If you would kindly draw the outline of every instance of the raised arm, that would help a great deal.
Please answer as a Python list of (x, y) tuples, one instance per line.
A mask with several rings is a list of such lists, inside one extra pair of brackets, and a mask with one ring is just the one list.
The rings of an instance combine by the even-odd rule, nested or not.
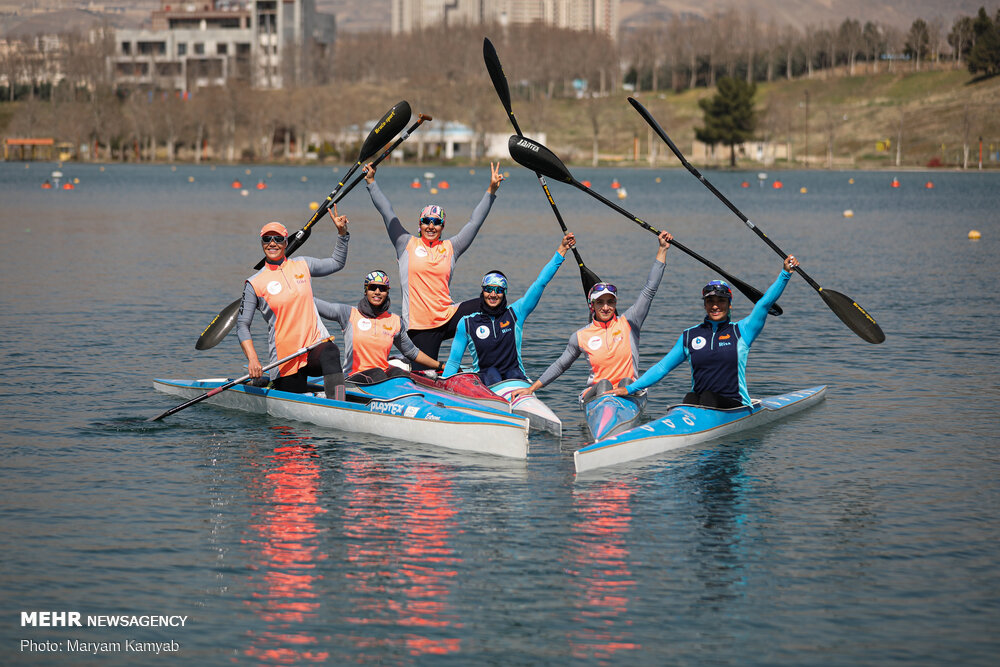
[(336, 210), (336, 204), (330, 214), (338, 230), (338, 239), (331, 258), (320, 259), (309, 257), (303, 257), (309, 268), (311, 276), (318, 277), (329, 275), (342, 269), (346, 264), (350, 235), (348, 229), (348, 220), (346, 215), (337, 215)]
[(665, 266), (666, 253), (673, 237), (669, 232), (664, 231), (659, 234), (658, 240), (659, 246), (646, 283), (642, 289), (639, 296), (634, 304), (626, 310), (623, 316), (636, 330), (640, 330), (649, 311), (650, 306), (662, 279)]
[(541, 271), (536, 279), (528, 289), (525, 295), (512, 304), (511, 308), (522, 323), (538, 304), (545, 288), (555, 275), (564, 260), (567, 250), (575, 245), (575, 238), (572, 232), (567, 232), (564, 236), (554, 255)]
[(496, 198), (496, 193), (504, 178), (500, 170), (500, 162), (495, 164), (491, 163), (491, 181), (483, 198), (474, 210), (468, 223), (456, 234), (450, 238), (456, 259), (464, 253), (472, 243), (490, 211), (493, 203)]
[(749, 315), (738, 322), (741, 336), (747, 346), (751, 345), (764, 327), (769, 309), (780, 297), (791, 276), (791, 273), (798, 264), (798, 260), (789, 254), (783, 264), (783, 269), (776, 279), (756, 304)]
[(396, 250), (397, 258), (404, 253), (411, 234), (404, 227), (395, 213), (389, 201), (375, 181), (375, 169), (371, 164), (367, 164), (363, 168), (367, 188), (373, 203), (382, 217), (391, 242)]

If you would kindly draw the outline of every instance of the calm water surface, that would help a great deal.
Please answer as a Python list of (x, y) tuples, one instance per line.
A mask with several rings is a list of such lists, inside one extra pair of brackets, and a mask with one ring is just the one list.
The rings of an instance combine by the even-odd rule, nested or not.
[[(176, 642), (180, 660), (198, 664), (344, 662), (406, 664), (996, 664), (1000, 610), (1000, 516), (998, 274), (1000, 179), (996, 174), (783, 172), (784, 190), (757, 187), (756, 172), (707, 175), (823, 286), (847, 293), (873, 313), (888, 336), (884, 345), (870, 346), (851, 334), (802, 280), (794, 277), (750, 358), (749, 380), (755, 396), (827, 383), (827, 401), (778, 425), (584, 477), (574, 476), (572, 453), (586, 438), (575, 396), (587, 374), (582, 360), (541, 395), (565, 420), (563, 440), (533, 434), (527, 462), (498, 460), (198, 405), (154, 425), (142, 421), (179, 401), (151, 390), (152, 377), (237, 377), (245, 366), (234, 335), (209, 352), (192, 346), (213, 315), (237, 296), (260, 253), (256, 231), (271, 218), (298, 229), (344, 171), (320, 168), (62, 166), (75, 191), (39, 189), (54, 165), (0, 166), (0, 219), (5, 237), (0, 431), (3, 444), (0, 662), (138, 664), (151, 658), (137, 653), (67, 654), (67, 640)], [(615, 177), (628, 188), (626, 207), (760, 289), (769, 286), (781, 261), (684, 170), (573, 170), (609, 198)], [(558, 244), (560, 234), (533, 176), (512, 166), (489, 220), (458, 268), (452, 293), (470, 299), (485, 269), (505, 269), (519, 297)], [(619, 285), (623, 303), (634, 301), (656, 251), (653, 236), (573, 188), (551, 186), (589, 268)], [(713, 274), (674, 248), (642, 336), (643, 370), (668, 350), (680, 330), (701, 319), (699, 289)], [(525, 362), (536, 377), (587, 320), (578, 271), (567, 263), (526, 325)], [(346, 270), (313, 283), (318, 295), (354, 304), (366, 271), (396, 264), (380, 220), (361, 187), (340, 208), (351, 219), (352, 241)], [(430, 200), (446, 206), (451, 235), (467, 217), (489, 180), (487, 167), (432, 170), (452, 186), (435, 196), (409, 186), (425, 169), (385, 168), (378, 178), (405, 222)], [(77, 611), (85, 615), (187, 615), (184, 628), (21, 628), (20, 611)], [(679, 368), (651, 392), (649, 415), (660, 414), (686, 391), (688, 371)], [(324, 257), (334, 246), (333, 224), (323, 221), (302, 253)], [(21, 652), (21, 640), (56, 642), (60, 655)], [(250, 190), (245, 197), (230, 185), (238, 177)]]

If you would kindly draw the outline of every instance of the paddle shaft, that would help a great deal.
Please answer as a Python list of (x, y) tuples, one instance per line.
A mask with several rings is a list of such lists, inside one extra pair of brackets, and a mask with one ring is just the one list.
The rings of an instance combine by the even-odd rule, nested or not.
[[(824, 301), (845, 324), (860, 337), (868, 342), (877, 344), (884, 341), (885, 335), (873, 317), (861, 306), (851, 298), (832, 290), (825, 290), (799, 266), (794, 270), (822, 297)], [(782, 258), (788, 257), (786, 253), (761, 230), (691, 164), (645, 107), (636, 99), (629, 97), (629, 102), (671, 150), (689, 172), (693, 175), (736, 215), (749, 228)]]
[[(723, 277), (754, 303), (760, 300), (763, 296), (762, 292), (745, 282), (729, 274), (719, 266), (674, 239), (670, 243), (689, 256), (703, 264)], [(623, 208), (582, 184), (574, 178), (570, 177), (569, 183), (592, 196), (655, 235), (660, 235), (660, 231)], [(770, 312), (776, 315), (782, 312), (776, 304), (771, 307)]]
[[(489, 39), (484, 39), (484, 59), (494, 87), (511, 123), (516, 134), (520, 137), (524, 136), (513, 112), (508, 84), (497, 55), (495, 49)], [(601, 282), (601, 278), (586, 266), (575, 245), (571, 249), (580, 270), (584, 293), (587, 295), (594, 284)], [(536, 176), (548, 201), (558, 223), (564, 234), (569, 231), (553, 198), (543, 175), (536, 171)]]
[[(235, 385), (249, 380), (252, 377), (248, 374), (226, 383), (186, 402), (170, 409), (156, 416), (145, 420), (150, 422), (162, 419), (219, 393)], [(262, 367), (261, 372), (268, 371), (280, 365), (290, 361), (303, 354), (307, 353), (316, 347), (322, 344), (333, 340), (332, 336), (316, 342), (308, 346), (301, 348), (294, 353), (266, 366)]]

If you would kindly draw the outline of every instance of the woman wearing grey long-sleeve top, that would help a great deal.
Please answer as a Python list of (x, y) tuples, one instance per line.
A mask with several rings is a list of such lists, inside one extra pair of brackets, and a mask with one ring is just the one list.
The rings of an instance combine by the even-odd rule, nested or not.
[(512, 399), (533, 392), (555, 380), (582, 354), (586, 355), (591, 365), (591, 373), (580, 399), (584, 403), (593, 396), (597, 383), (606, 379), (613, 387), (622, 382), (630, 382), (638, 376), (638, 347), (641, 328), (663, 275), (667, 250), (673, 237), (669, 232), (661, 232), (658, 239), (659, 246), (646, 283), (637, 301), (620, 316), (617, 310), (617, 287), (608, 283), (596, 283), (589, 292), (588, 299), (591, 311), (591, 323), (571, 335), (566, 351), (529, 387), (512, 392)]
[[(346, 262), (349, 238), (347, 217), (336, 214), (335, 208), (331, 213), (338, 231), (338, 242), (331, 257), (323, 259), (308, 257), (288, 258), (285, 253), (288, 235), (287, 229), (279, 222), (268, 223), (261, 229), (261, 241), (265, 256), (264, 268), (246, 280), (240, 311), (237, 319), (237, 332), (241, 347), (248, 360), (248, 374), (255, 379), (262, 377), (262, 369), (251, 338), (250, 330), (255, 310), (261, 311), (267, 325), (270, 363), (330, 336), (318, 315), (313, 299), (311, 277), (329, 275), (342, 269)], [(327, 397), (342, 399), (344, 395), (342, 370), (339, 349), (330, 341), (280, 366), (272, 376), (274, 389), (299, 393), (307, 392), (307, 377), (321, 373), (325, 377)]]
[(416, 348), (403, 329), (400, 317), (389, 312), (389, 277), (383, 270), (375, 270), (366, 275), (363, 289), (364, 295), (356, 307), (337, 303), (331, 303), (314, 298), (319, 314), (324, 318), (337, 322), (344, 332), (345, 370), (349, 376), (359, 373), (366, 373), (368, 381), (384, 379), (389, 368), (388, 357), (393, 344), (409, 361), (421, 363), (442, 371), (444, 366)]
[(445, 222), (445, 211), (438, 205), (425, 206), (419, 217), (419, 236), (414, 236), (407, 231), (395, 213), (388, 199), (375, 182), (375, 169), (369, 164), (363, 168), (369, 192), (376, 208), (383, 218), (390, 239), (395, 249), (399, 265), (401, 286), (403, 323), (413, 343), (430, 357), (436, 359), (443, 341), (454, 336), (458, 320), (478, 308), (478, 299), (458, 304), (453, 303), (450, 292), (450, 282), (457, 259), (468, 249), (489, 213), (497, 190), (504, 178), (499, 169), (500, 165), (491, 163), (491, 179), (485, 195), (473, 212), (469, 221), (459, 232), (446, 241), (441, 238)]

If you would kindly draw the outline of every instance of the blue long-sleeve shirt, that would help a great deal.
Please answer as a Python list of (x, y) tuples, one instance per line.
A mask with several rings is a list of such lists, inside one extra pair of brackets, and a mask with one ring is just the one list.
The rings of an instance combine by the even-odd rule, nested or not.
[(514, 377), (526, 378), (521, 356), (522, 334), (524, 322), (537, 306), (545, 288), (555, 275), (566, 257), (556, 251), (523, 296), (512, 304), (497, 318), (481, 312), (467, 315), (459, 322), (443, 375), (447, 377), (458, 372), (464, 352), (468, 349), (472, 360), (474, 372), (480, 372), (481, 368), (494, 367), (499, 371), (503, 379)]
[(778, 277), (756, 304), (749, 315), (734, 324), (728, 319), (722, 322), (713, 322), (707, 318), (701, 323), (682, 332), (671, 350), (626, 389), (631, 395), (658, 382), (686, 359), (690, 362), (692, 374), (692, 392), (711, 391), (749, 406), (751, 402), (746, 383), (745, 368), (750, 347), (763, 328), (769, 310), (781, 295), (791, 276), (789, 272), (782, 270)]

